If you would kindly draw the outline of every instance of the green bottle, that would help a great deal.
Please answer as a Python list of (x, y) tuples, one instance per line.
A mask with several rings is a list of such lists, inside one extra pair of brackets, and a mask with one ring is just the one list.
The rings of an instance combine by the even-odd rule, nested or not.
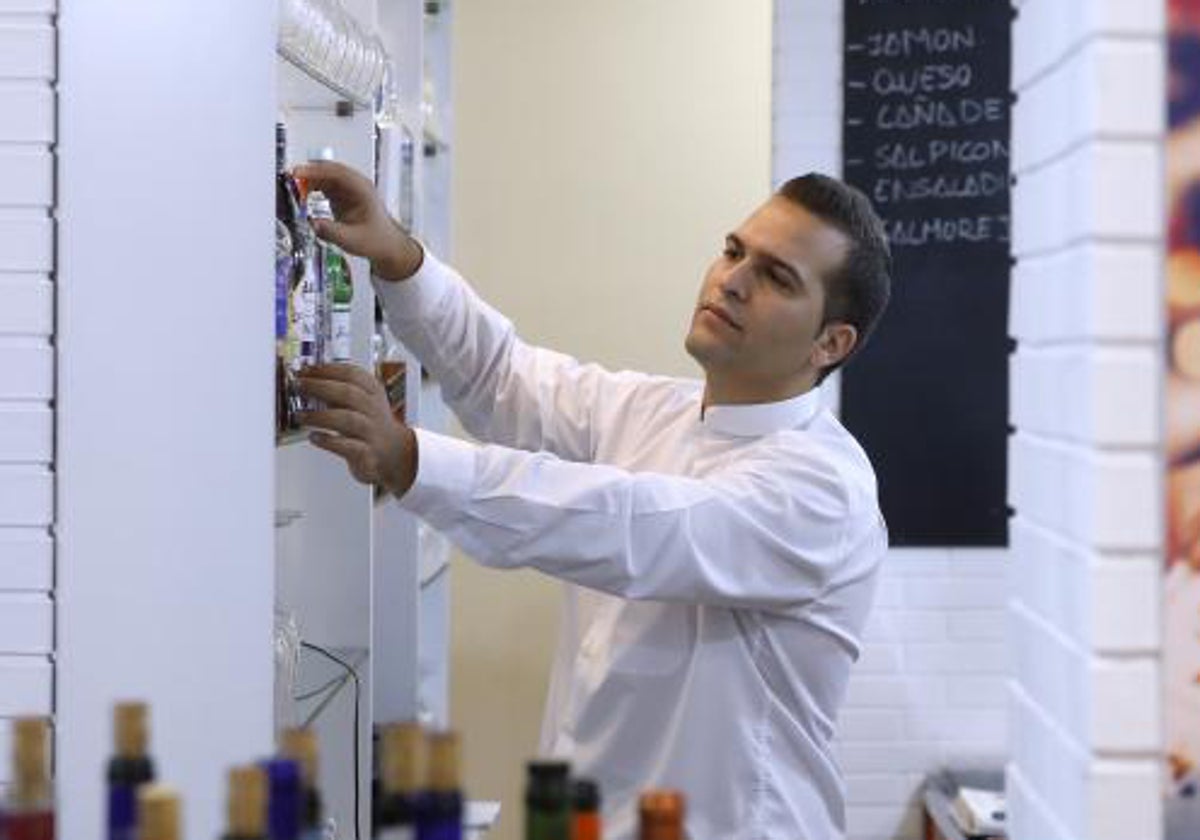
[(326, 280), (331, 302), (331, 359), (336, 362), (346, 362), (352, 360), (351, 323), (351, 314), (353, 295), (353, 286), (349, 264), (343, 252), (335, 246), (329, 245), (326, 252)]
[(525, 840), (571, 840), (571, 809), (569, 779), (569, 766), (566, 762), (550, 761), (530, 761), (527, 768)]

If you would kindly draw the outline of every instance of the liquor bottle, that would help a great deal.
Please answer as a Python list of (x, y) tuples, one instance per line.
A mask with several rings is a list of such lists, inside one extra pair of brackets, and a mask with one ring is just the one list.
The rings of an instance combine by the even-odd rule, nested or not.
[(601, 802), (599, 786), (593, 780), (581, 778), (572, 781), (572, 840), (601, 840), (602, 833)]
[(49, 774), (49, 726), (46, 718), (20, 718), (13, 721), (12, 787), (4, 821), (5, 840), (55, 840), (55, 818)]
[(294, 760), (279, 758), (266, 760), (262, 765), (266, 775), (268, 794), (268, 840), (299, 840), (302, 805), (301, 771), (299, 766)]
[(299, 315), (296, 290), (300, 283), (304, 265), (304, 243), (302, 227), (306, 226), (298, 185), (286, 168), (286, 125), (281, 121), (276, 123), (276, 258), (275, 325), (277, 344), (277, 430), (286, 431), (296, 428), (293, 415), (304, 407), (295, 386), (294, 373), (300, 366)]
[(227, 831), (221, 840), (268, 840), (266, 830), (267, 808), (267, 781), (265, 772), (261, 767), (247, 765), (231, 769), (229, 773), (227, 808)]
[(159, 784), (150, 784), (140, 788), (138, 792), (138, 829), (137, 840), (181, 840), (181, 806), (179, 794), (172, 788)]
[(418, 724), (405, 722), (387, 725), (382, 732), (382, 780), (377, 825), (374, 833), (377, 840), (414, 840), (415, 827), (420, 781), (420, 756), (424, 735)]
[(527, 764), (525, 840), (571, 840), (571, 808), (568, 763), (559, 761), (532, 761)]
[(125, 702), (114, 706), (114, 754), (107, 766), (108, 802), (108, 840), (137, 840), (137, 791), (140, 786), (154, 781), (155, 775), (154, 765), (148, 754), (149, 727), (148, 722), (148, 709), (145, 703)]
[(318, 748), (316, 734), (312, 729), (306, 728), (294, 727), (283, 730), (280, 749), (283, 756), (299, 764), (301, 771), (302, 804), (301, 835), (302, 840), (322, 840), (323, 835), (322, 820), (322, 803), (318, 785)]
[(463, 798), (459, 785), (459, 748), (457, 735), (452, 732), (431, 733), (428, 738), (428, 769), (425, 789), (418, 799), (416, 834), (417, 840), (462, 840)]
[(685, 808), (685, 797), (680, 791), (659, 789), (644, 791), (639, 798), (639, 840), (685, 840), (684, 824)]
[(330, 337), (329, 352), (330, 360), (336, 362), (348, 362), (352, 360), (351, 322), (353, 287), (350, 265), (344, 253), (338, 248), (330, 244), (326, 246), (325, 276), (330, 298)]

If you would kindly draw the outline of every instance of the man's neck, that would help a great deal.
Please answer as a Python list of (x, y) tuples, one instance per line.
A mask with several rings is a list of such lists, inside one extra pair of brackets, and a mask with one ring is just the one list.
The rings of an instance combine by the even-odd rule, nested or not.
[(812, 390), (816, 385), (815, 377), (806, 376), (793, 381), (764, 385), (742, 382), (724, 382), (714, 376), (707, 376), (703, 401), (704, 408), (716, 405), (751, 405), (778, 402), (793, 398)]

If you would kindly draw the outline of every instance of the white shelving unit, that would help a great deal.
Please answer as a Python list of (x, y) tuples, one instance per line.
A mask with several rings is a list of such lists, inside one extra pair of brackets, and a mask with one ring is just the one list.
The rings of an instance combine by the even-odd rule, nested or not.
[[(162, 780), (181, 789), (188, 837), (220, 835), (226, 768), (270, 754), (277, 726), (314, 715), (322, 748), (322, 793), (344, 839), (354, 837), (355, 777), (363, 837), (369, 833), (372, 726), (380, 722), (420, 717), (433, 725), (446, 723), (446, 573), (420, 553), (441, 550), (406, 513), (352, 481), (340, 462), (300, 441), (276, 447), (273, 437), (273, 164), (275, 119), (285, 113), (293, 161), (315, 148), (331, 147), (339, 160), (371, 173), (376, 149), (374, 113), (361, 107), (339, 113), (337, 91), (276, 54), (276, 5), (214, 0), (148, 6), (134, 15), (115, 0), (62, 4), (59, 20), (58, 264), (56, 761), (62, 837), (94, 836), (102, 825), (103, 768), (109, 753), (111, 703), (136, 696), (152, 704), (153, 748)], [(401, 121), (418, 140), (414, 162), (417, 230), (445, 254), (449, 236), (445, 202), (430, 208), (426, 187), (448, 184), (448, 168), (430, 177), (420, 148), (422, 75), (427, 55), (448, 67), (448, 29), (431, 41), (422, 0), (347, 0), (347, 8), (365, 28), (379, 32), (396, 66)], [(330, 664), (307, 652), (302, 660), (292, 720), (275, 720), (272, 627), (277, 605), (294, 614), (301, 638), (352, 661), (362, 686), (355, 734), (353, 685)], [(354, 259), (353, 358), (369, 365), (374, 304), (365, 263)], [(408, 417), (427, 426), (440, 424), (439, 401), (409, 359)], [(399, 155), (399, 144), (383, 142), (384, 153)]]

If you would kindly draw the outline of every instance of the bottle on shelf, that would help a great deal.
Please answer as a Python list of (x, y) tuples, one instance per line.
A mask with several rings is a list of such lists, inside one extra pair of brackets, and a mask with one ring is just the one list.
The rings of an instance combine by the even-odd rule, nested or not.
[(420, 761), (424, 735), (418, 723), (405, 722), (386, 725), (382, 731), (382, 775), (376, 825), (374, 833), (376, 840), (414, 840), (420, 778)]
[(601, 840), (602, 834), (601, 799), (599, 785), (591, 779), (581, 778), (573, 780), (571, 792), (572, 804), (572, 827), (571, 840)]
[[(316, 246), (319, 252), (320, 280), (318, 328), (322, 336), (320, 361), (348, 362), (352, 359), (351, 338), (351, 309), (353, 294), (351, 271), (347, 257), (336, 245), (316, 239)], [(310, 219), (332, 219), (333, 215), (328, 198), (318, 191), (312, 191), (308, 197), (308, 212)], [(315, 153), (316, 159), (331, 160), (333, 156), (330, 150), (324, 149)]]
[(463, 798), (460, 787), (459, 746), (457, 733), (447, 731), (432, 733), (428, 736), (427, 745), (428, 763), (425, 789), (418, 799), (416, 830), (416, 840), (462, 840)]
[(181, 801), (179, 795), (173, 788), (160, 784), (150, 784), (140, 788), (138, 792), (138, 829), (137, 840), (181, 840)]
[(5, 840), (55, 840), (55, 815), (49, 772), (49, 723), (45, 717), (16, 718), (13, 722), (12, 783), (9, 801), (5, 809), (3, 827)]
[(684, 820), (685, 814), (685, 796), (677, 790), (658, 789), (643, 791), (639, 798), (639, 840), (685, 840)]
[(107, 840), (137, 840), (137, 792), (141, 786), (154, 781), (155, 775), (154, 765), (148, 753), (149, 731), (149, 714), (147, 704), (139, 702), (123, 702), (115, 705), (113, 715), (114, 753), (107, 766), (108, 803)]
[(571, 809), (569, 771), (569, 764), (561, 761), (532, 761), (527, 764), (527, 780), (525, 792), (526, 815), (525, 824), (525, 840), (571, 840)]
[(286, 432), (296, 428), (295, 413), (304, 407), (295, 386), (294, 375), (300, 365), (301, 339), (297, 289), (301, 282), (305, 265), (304, 230), (307, 226), (299, 186), (287, 169), (287, 125), (281, 120), (276, 123), (276, 235), (275, 324), (277, 364), (277, 431)]
[(281, 751), (283, 756), (299, 764), (301, 771), (302, 806), (301, 829), (300, 840), (322, 840), (324, 833), (322, 825), (322, 803), (318, 785), (318, 745), (315, 731), (309, 728), (293, 727), (284, 730), (281, 739)]
[(302, 810), (302, 794), (301, 771), (299, 765), (291, 759), (274, 758), (263, 762), (262, 767), (265, 773), (267, 782), (267, 824), (269, 840), (300, 840), (300, 826)]
[(261, 767), (246, 765), (231, 769), (228, 776), (227, 831), (221, 840), (267, 840), (267, 783), (265, 771)]

